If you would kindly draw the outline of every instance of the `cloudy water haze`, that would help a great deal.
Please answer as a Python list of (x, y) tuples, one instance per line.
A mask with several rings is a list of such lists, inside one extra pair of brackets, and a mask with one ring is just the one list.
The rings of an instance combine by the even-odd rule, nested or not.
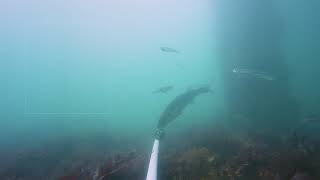
[[(111, 179), (144, 178), (158, 120), (170, 118), (160, 150), (159, 178), (170, 179), (191, 177), (195, 179), (223, 179), (224, 166), (222, 162), (226, 162), (247, 147), (269, 146), (268, 152), (272, 153), (276, 147), (306, 152), (312, 151), (312, 157), (320, 157), (318, 149), (320, 118), (319, 102), (320, 96), (319, 66), (320, 26), (318, 22), (320, 2), (316, 0), (303, 1), (275, 0), (264, 1), (250, 0), (130, 0), (67, 0), (46, 1), (40, 0), (19, 1), (15, 0), (1, 0), (0, 5), (0, 158), (0, 179), (16, 177), (22, 179), (57, 179), (69, 175), (78, 179), (93, 178), (95, 172)], [(208, 172), (217, 172), (215, 178), (189, 164), (196, 161), (192, 157), (196, 159), (208, 159), (203, 166), (207, 167)], [(101, 170), (109, 158), (126, 161), (126, 166), (112, 165), (113, 171)], [(273, 173), (273, 177), (294, 177), (296, 172), (287, 172), (284, 168)], [(316, 178), (320, 175), (314, 171), (316, 164), (302, 169), (303, 173)], [(184, 161), (190, 169), (182, 173), (174, 168)], [(249, 179), (264, 179), (250, 174), (249, 170), (239, 176)], [(209, 93), (191, 94), (204, 87), (211, 89)], [(76, 167), (85, 168), (87, 174), (77, 174)], [(231, 164), (237, 169), (246, 162), (237, 162)], [(26, 168), (29, 164), (35, 164), (36, 170)], [(267, 167), (255, 166), (255, 172)], [(122, 168), (135, 167), (126, 171)], [(306, 164), (313, 164), (306, 160)]]

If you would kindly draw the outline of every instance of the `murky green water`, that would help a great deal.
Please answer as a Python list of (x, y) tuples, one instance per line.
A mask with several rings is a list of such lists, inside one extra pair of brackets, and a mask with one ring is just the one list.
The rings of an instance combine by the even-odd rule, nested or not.
[[(180, 94), (209, 84), (214, 92), (197, 96), (168, 127), (166, 131), (166, 138), (171, 139), (175, 134), (196, 127), (221, 125), (234, 130), (247, 131), (254, 130), (280, 136), (287, 134), (307, 117), (319, 117), (319, 46), (319, 2), (315, 0), (303, 1), (294, 0), (266, 1), (247, 0), (235, 1), (230, 0), (196, 1), (189, 0), (161, 1), (148, 1), (144, 0), (126, 1), (122, 0), (92, 1), (47, 1), (33, 0), (26, 2), (5, 0), (0, 2), (0, 81), (0, 149), (19, 153), (59, 139), (72, 138), (78, 139), (89, 138), (97, 139), (106, 137), (106, 144), (113, 152), (123, 148), (132, 149), (150, 149), (152, 142), (152, 137), (161, 114), (170, 102)], [(317, 123), (307, 128), (317, 131)]]

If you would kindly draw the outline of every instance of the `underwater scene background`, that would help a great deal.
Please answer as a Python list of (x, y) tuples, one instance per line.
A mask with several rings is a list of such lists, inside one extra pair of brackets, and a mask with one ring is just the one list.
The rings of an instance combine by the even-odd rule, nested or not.
[(159, 127), (164, 128), (165, 134), (161, 141), (159, 159), (158, 180), (258, 180), (299, 180), (320, 179), (320, 114), (319, 110), (320, 94), (319, 68), (320, 48), (320, 0), (278, 0), (164, 0), (160, 1), (150, 0), (90, 0), (47, 1), (39, 0), (20, 1), (16, 0), (0, 0), (0, 180), (138, 180), (145, 179), (155, 131)]

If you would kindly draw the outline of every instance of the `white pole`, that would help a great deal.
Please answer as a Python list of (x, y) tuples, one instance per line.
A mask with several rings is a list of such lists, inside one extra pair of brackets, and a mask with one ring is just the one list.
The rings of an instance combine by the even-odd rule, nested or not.
[(159, 144), (159, 140), (157, 139), (155, 139), (152, 151), (150, 160), (148, 170), (147, 176), (146, 180), (157, 180), (157, 172), (158, 160)]

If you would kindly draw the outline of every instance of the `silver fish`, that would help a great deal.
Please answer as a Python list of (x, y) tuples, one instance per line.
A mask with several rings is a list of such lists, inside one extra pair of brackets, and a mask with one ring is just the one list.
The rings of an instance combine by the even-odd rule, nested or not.
[(315, 115), (310, 115), (302, 119), (301, 124), (317, 123), (320, 123), (320, 118)]
[(254, 77), (259, 78), (266, 80), (271, 81), (275, 80), (275, 77), (272, 76), (265, 72), (252, 70), (251, 69), (239, 68), (234, 68), (232, 71), (233, 73), (238, 74), (246, 74)]
[(168, 47), (160, 47), (160, 50), (164, 52), (175, 53), (179, 53), (179, 51), (175, 49)]

